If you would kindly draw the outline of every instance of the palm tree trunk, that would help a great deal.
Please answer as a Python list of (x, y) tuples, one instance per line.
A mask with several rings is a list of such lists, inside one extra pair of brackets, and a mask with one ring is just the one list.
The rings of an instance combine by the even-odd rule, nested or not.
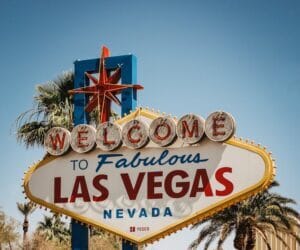
[(249, 227), (247, 231), (247, 235), (246, 248), (244, 249), (249, 250), (253, 250), (255, 246), (256, 241), (256, 237), (255, 230), (251, 227)]
[(240, 225), (236, 230), (236, 232), (234, 240), (234, 247), (239, 250), (246, 250), (245, 247), (246, 236), (247, 234), (245, 225)]
[(27, 239), (27, 235), (29, 226), (29, 222), (27, 216), (25, 216), (23, 224), (23, 249), (25, 250), (29, 249)]

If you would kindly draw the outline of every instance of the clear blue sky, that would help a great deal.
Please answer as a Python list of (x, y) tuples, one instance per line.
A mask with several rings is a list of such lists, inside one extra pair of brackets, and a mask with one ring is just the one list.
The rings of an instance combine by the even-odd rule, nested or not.
[[(300, 116), (299, 108), (300, 80), (300, 1), (292, 1), (119, 1), (32, 1), (0, 0), (0, 38), (1, 102), (1, 145), (0, 205), (5, 212), (21, 221), (22, 217), (17, 212), (16, 201), (24, 201), (21, 191), (21, 180), (24, 170), (43, 155), (43, 149), (26, 150), (24, 146), (17, 144), (14, 134), (14, 121), (20, 113), (32, 107), (36, 84), (45, 82), (54, 78), (64, 70), (73, 69), (73, 60), (94, 58), (98, 56), (101, 45), (105, 44), (110, 48), (113, 55), (134, 54), (138, 57), (138, 80), (145, 88), (139, 95), (139, 105), (152, 107), (178, 116), (191, 112), (205, 116), (215, 110), (222, 109), (233, 114), (238, 125), (237, 136), (248, 138), (267, 146), (273, 153), (277, 163), (277, 179), (282, 185), (277, 191), (300, 202), (299, 186), (300, 168), (298, 161), (299, 152)], [(183, 249), (196, 234), (186, 230), (154, 244), (149, 249)], [(34, 223), (41, 218), (39, 212), (33, 215)]]

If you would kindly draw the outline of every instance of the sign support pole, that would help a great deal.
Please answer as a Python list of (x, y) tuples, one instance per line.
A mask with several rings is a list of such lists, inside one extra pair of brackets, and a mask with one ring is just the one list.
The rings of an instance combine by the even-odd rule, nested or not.
[[(133, 55), (127, 55), (125, 56), (121, 56), (109, 57), (105, 59), (105, 65), (107, 69), (114, 69), (121, 65), (121, 83), (128, 84), (137, 83), (137, 58)], [(85, 72), (96, 72), (99, 68), (99, 59), (89, 59), (91, 60), (75, 61), (74, 64), (75, 68), (74, 83), (74, 88), (79, 88), (87, 86), (89, 84), (86, 75), (85, 77)], [(72, 220), (71, 224), (72, 232), (72, 250), (88, 250), (89, 230), (87, 226), (79, 224)], [(76, 94), (74, 97), (74, 115), (73, 120), (75, 126), (79, 124), (88, 124), (88, 114), (84, 111), (88, 100), (86, 94)], [(121, 102), (122, 103), (121, 112), (122, 116), (129, 113), (136, 108), (137, 98), (136, 90), (132, 89), (126, 89), (122, 91)], [(138, 249), (137, 245), (128, 241), (122, 240), (122, 250), (136, 250)]]
[[(88, 250), (89, 238), (89, 228), (84, 225), (77, 223), (72, 219), (71, 224), (71, 244), (72, 250)], [(87, 97), (83, 94), (74, 95), (74, 114), (73, 121), (75, 126), (79, 124), (88, 124), (88, 116), (85, 110), (85, 106), (87, 102)], [(74, 79), (74, 88), (84, 87), (86, 84), (85, 73), (83, 65), (79, 61), (75, 61), (74, 66), (75, 66)]]
[[(127, 89), (123, 91), (122, 96), (122, 116), (127, 113), (128, 114), (129, 113), (136, 108), (137, 96), (136, 90), (132, 89)], [(137, 61), (135, 56), (130, 56), (130, 61), (125, 68), (124, 73), (122, 67), (122, 75), (121, 79), (122, 83), (136, 83), (137, 81)], [(122, 250), (138, 250), (138, 246), (137, 245), (123, 239), (122, 242)]]

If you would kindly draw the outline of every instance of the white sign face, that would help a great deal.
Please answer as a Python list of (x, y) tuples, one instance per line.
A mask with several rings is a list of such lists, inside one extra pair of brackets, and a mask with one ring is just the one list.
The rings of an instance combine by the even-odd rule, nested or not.
[(261, 148), (233, 139), (223, 143), (214, 142), (204, 138), (201, 143), (191, 146), (174, 143), (170, 148), (162, 148), (150, 143), (147, 147), (137, 150), (133, 150), (123, 146), (115, 151), (107, 152), (97, 149), (85, 154), (80, 154), (72, 151), (61, 157), (50, 156), (31, 168), (26, 176), (24, 185), (27, 196), (34, 202), (49, 208), (56, 212), (68, 215), (75, 219), (104, 229), (117, 234), (124, 238), (136, 243), (146, 243), (160, 238), (178, 230), (247, 197), (256, 193), (267, 187), (273, 178), (273, 165), (270, 156)]

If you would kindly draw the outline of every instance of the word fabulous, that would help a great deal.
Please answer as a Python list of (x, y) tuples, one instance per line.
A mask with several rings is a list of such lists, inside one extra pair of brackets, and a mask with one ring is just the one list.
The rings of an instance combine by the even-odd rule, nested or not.
[(159, 146), (167, 146), (173, 143), (177, 137), (185, 143), (190, 144), (194, 144), (199, 142), (203, 138), (204, 134), (212, 141), (221, 142), (228, 140), (234, 134), (235, 128), (235, 122), (233, 118), (229, 113), (217, 111), (209, 115), (206, 120), (199, 116), (192, 114), (188, 114), (181, 117), (177, 122), (169, 117), (158, 117), (151, 122), (150, 126), (141, 120), (137, 119), (131, 120), (124, 124), (122, 130), (118, 124), (109, 122), (105, 122), (99, 125), (97, 129), (89, 125), (84, 124), (78, 125), (73, 129), (71, 133), (65, 128), (55, 127), (51, 128), (47, 133), (45, 137), (44, 144), (46, 149), (49, 154), (57, 156), (61, 155), (68, 151), (70, 146), (75, 151), (79, 153), (85, 153), (93, 149), (95, 145), (103, 151), (111, 151), (120, 147), (122, 143), (126, 146), (132, 149), (138, 149), (144, 147), (150, 140)]

